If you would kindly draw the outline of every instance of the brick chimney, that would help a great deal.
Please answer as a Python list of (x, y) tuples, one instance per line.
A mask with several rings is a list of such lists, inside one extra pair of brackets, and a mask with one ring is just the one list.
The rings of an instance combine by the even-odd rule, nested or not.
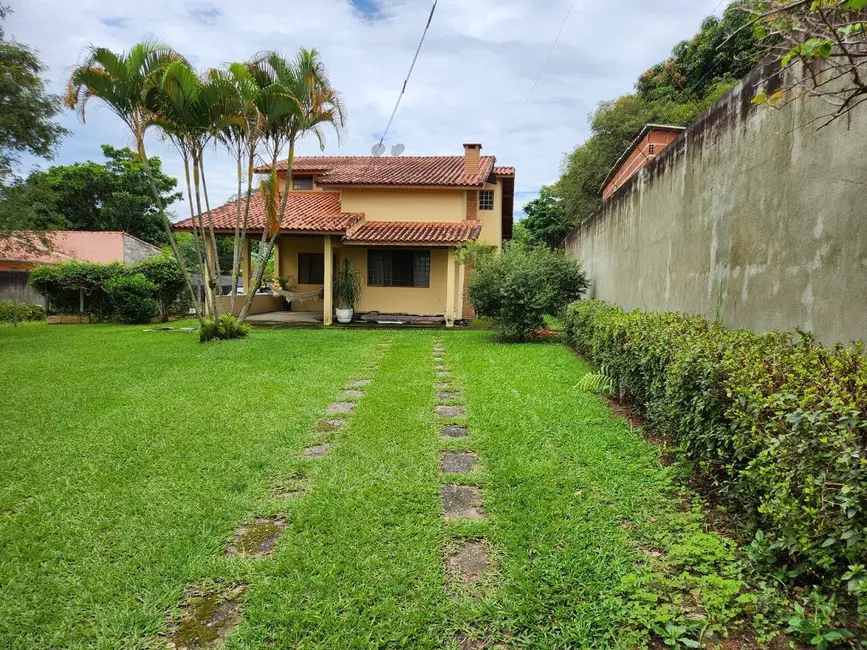
[(480, 153), (482, 146), (481, 144), (473, 143), (463, 145), (465, 151), (464, 162), (464, 172), (471, 175), (478, 174), (480, 165)]

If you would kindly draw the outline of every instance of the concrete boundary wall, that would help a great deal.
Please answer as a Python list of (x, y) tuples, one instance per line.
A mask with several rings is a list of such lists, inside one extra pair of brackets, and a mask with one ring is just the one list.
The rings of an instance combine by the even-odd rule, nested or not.
[(582, 260), (594, 284), (590, 295), (632, 308), (694, 312), (712, 319), (719, 313), (727, 326), (761, 330), (805, 328), (827, 343), (867, 340), (867, 104), (819, 131), (815, 119), (827, 114), (831, 108), (819, 98), (799, 99), (779, 109), (751, 104), (757, 91), (770, 85), (770, 93), (780, 86), (777, 64), (759, 67), (701, 117), (645, 169), (625, 184), (596, 214), (566, 238), (566, 253)]

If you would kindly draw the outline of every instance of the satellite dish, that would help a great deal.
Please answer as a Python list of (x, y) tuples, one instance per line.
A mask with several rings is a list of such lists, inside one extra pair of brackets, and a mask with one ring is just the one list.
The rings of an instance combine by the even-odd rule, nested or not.
[(385, 152), (386, 148), (382, 143), (378, 143), (372, 147), (371, 152), (374, 157), (378, 157), (382, 156)]
[(392, 147), (391, 154), (395, 157), (399, 157), (405, 150), (405, 145), (401, 144), (397, 144)]

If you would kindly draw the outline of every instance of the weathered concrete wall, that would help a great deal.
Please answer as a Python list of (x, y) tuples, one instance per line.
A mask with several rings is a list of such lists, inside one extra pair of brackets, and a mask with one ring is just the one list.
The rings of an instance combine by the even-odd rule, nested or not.
[(125, 264), (133, 264), (155, 256), (160, 254), (161, 249), (124, 232), (123, 237), (123, 260)]
[(595, 216), (566, 238), (567, 253), (582, 260), (594, 284), (591, 295), (631, 308), (695, 312), (715, 319), (719, 303), (725, 325), (759, 330), (804, 328), (828, 343), (867, 339), (867, 105), (817, 132), (816, 118), (827, 114), (830, 107), (819, 99), (800, 99), (780, 109), (750, 104), (758, 89), (770, 83), (772, 93), (781, 81), (771, 77), (778, 67), (755, 70), (640, 173), (616, 193)]
[(0, 271), (0, 301), (7, 300), (14, 300), (20, 303), (29, 304), (33, 304), (45, 306), (45, 298), (29, 286), (29, 271)]

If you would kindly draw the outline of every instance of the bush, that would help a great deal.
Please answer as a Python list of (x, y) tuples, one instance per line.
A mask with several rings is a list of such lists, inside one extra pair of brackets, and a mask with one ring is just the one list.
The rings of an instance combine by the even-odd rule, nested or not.
[(559, 315), (569, 303), (581, 297), (588, 285), (586, 277), (579, 264), (559, 253), (542, 248), (528, 249), (511, 246), (498, 255), (479, 256), (468, 284), (469, 298), (479, 316), (491, 318), (497, 328), (505, 338), (524, 341), (543, 327), (545, 315)]
[(189, 298), (183, 274), (175, 259), (170, 255), (163, 254), (143, 261), (130, 268), (131, 273), (140, 273), (156, 286), (155, 296), (159, 304), (159, 314), (161, 322), (167, 322), (171, 313), (186, 313), (189, 309)]
[(567, 334), (577, 349), (605, 368), (616, 390), (629, 396), (651, 425), (672, 439), (703, 476), (758, 529), (756, 541), (766, 561), (786, 568), (779, 577), (827, 585), (867, 611), (867, 575), (863, 567), (867, 551), (867, 365), (862, 348), (824, 347), (804, 333), (796, 340), (791, 334), (776, 332), (756, 334), (743, 330), (731, 331), (692, 314), (626, 312), (611, 304), (591, 301), (572, 304), (567, 313)]
[(46, 315), (45, 310), (42, 306), (22, 303), (12, 300), (0, 301), (0, 322), (14, 322), (37, 321), (44, 320)]
[(208, 319), (203, 320), (200, 326), (200, 342), (207, 342), (213, 340), (227, 340), (246, 337), (250, 330), (250, 325), (243, 323), (234, 316), (228, 313), (223, 313), (218, 320)]
[(105, 285), (113, 318), (124, 323), (149, 323), (158, 312), (159, 306), (158, 302), (153, 296), (157, 288), (155, 284), (150, 282), (142, 273), (130, 275), (120, 275), (107, 281)]

